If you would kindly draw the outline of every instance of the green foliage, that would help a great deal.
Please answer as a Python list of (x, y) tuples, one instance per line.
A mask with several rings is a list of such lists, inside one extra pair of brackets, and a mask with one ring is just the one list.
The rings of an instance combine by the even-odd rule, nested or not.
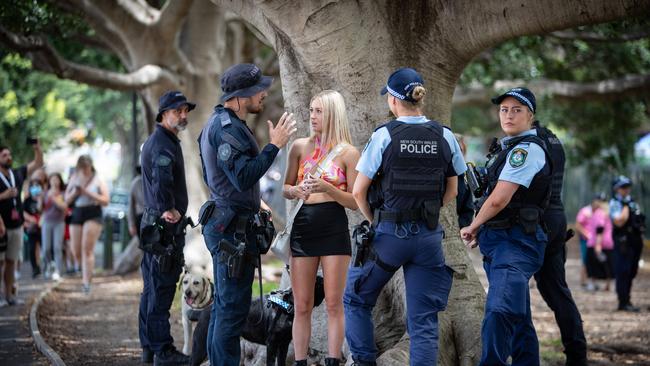
[(115, 140), (119, 131), (129, 131), (130, 94), (113, 91), (100, 90), (67, 80), (59, 80), (55, 76), (34, 71), (29, 61), (15, 54), (0, 52), (0, 127), (1, 135), (0, 144), (9, 145), (17, 165), (30, 161), (33, 157), (32, 149), (25, 142), (28, 137), (38, 137), (42, 145), (46, 150), (60, 142), (66, 142), (61, 139), (67, 136), (71, 129), (78, 127), (89, 130), (89, 137), (99, 137), (109, 141)]
[[(498, 80), (521, 80), (523, 85), (535, 79), (549, 79), (582, 82), (589, 82), (615, 78), (630, 74), (646, 74), (650, 72), (650, 38), (627, 42), (589, 42), (577, 39), (562, 39), (549, 36), (529, 36), (510, 40), (479, 56), (465, 68), (459, 82), (461, 86), (477, 83), (490, 87)], [(628, 98), (615, 101), (559, 101), (538, 95), (538, 120), (566, 133), (565, 142), (572, 162), (579, 164), (588, 162), (598, 167), (623, 168), (633, 157), (633, 145), (640, 131), (650, 129), (650, 120), (647, 113), (648, 107), (642, 98)], [(494, 108), (486, 99), (484, 107), (472, 107), (454, 108), (451, 121), (455, 131), (476, 136), (486, 135), (486, 131), (499, 133), (496, 114), (490, 111)], [(629, 32), (650, 28), (650, 19), (634, 19), (620, 22), (581, 27), (574, 31), (586, 31), (609, 37), (616, 37)]]

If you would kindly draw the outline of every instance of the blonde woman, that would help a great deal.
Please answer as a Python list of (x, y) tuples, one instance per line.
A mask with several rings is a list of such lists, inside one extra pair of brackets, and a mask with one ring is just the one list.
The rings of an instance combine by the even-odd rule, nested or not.
[[(356, 210), (357, 206), (351, 193), (357, 173), (355, 167), (360, 155), (358, 150), (352, 146), (344, 100), (339, 92), (326, 90), (313, 97), (310, 103), (310, 121), (311, 133), (309, 137), (297, 139), (291, 147), (283, 192), (285, 199), (304, 199), (304, 204), (295, 217), (291, 235), (291, 281), (294, 298), (295, 316), (293, 326), (293, 337), (296, 365), (307, 365), (307, 354), (311, 332), (311, 316), (314, 300), (314, 288), (318, 266), (322, 265), (328, 318), (328, 356), (325, 361), (326, 366), (339, 365), (344, 334), (344, 319), (342, 298), (351, 251), (351, 245), (345, 208)], [(345, 144), (344, 148), (330, 163), (323, 166), (323, 174), (318, 178), (310, 177), (309, 172), (317, 165), (339, 144)]]
[(78, 160), (75, 171), (71, 177), (65, 194), (66, 204), (70, 205), (74, 204), (70, 224), (70, 231), (73, 253), (76, 262), (81, 264), (82, 270), (82, 290), (87, 294), (90, 290), (90, 284), (94, 268), (94, 248), (102, 230), (102, 206), (106, 206), (109, 201), (109, 194), (106, 185), (96, 174), (91, 157), (87, 155), (81, 155)]

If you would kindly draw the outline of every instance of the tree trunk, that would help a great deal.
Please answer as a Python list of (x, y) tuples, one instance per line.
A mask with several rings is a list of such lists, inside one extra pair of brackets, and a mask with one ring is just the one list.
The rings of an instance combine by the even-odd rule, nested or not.
[[(454, 88), (464, 67), (475, 55), (509, 38), (617, 19), (646, 11), (650, 6), (647, 2), (624, 1), (616, 3), (605, 1), (591, 1), (587, 4), (553, 0), (525, 3), (510, 1), (408, 1), (303, 1), (298, 8), (290, 0), (253, 1), (211, 0), (217, 4), (230, 8), (255, 26), (275, 49), (278, 56), (286, 109), (296, 114), (299, 123), (297, 136), (308, 136), (308, 104), (312, 95), (324, 89), (335, 89), (342, 93), (346, 101), (354, 144), (361, 149), (375, 127), (389, 120), (385, 97), (380, 97), (379, 92), (391, 71), (402, 66), (414, 67), (423, 74), (427, 91), (425, 112), (428, 117), (449, 125)], [(480, 356), (480, 332), (485, 294), (459, 236), (454, 204), (444, 208), (441, 221), (446, 233), (444, 244), (447, 263), (455, 270), (453, 286), (447, 310), (440, 315), (440, 365), (463, 365), (476, 364)], [(381, 365), (405, 365), (408, 358), (408, 337), (405, 333), (405, 314), (403, 278), (400, 271), (383, 291), (374, 312), (375, 334), (381, 356), (377, 362)], [(321, 360), (327, 349), (324, 339), (317, 336), (311, 343)], [(315, 320), (314, 335), (324, 334), (325, 322)]]

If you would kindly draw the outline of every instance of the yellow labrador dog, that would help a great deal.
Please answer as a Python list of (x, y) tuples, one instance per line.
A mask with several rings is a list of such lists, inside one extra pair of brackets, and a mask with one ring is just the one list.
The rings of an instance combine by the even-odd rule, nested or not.
[(182, 296), (181, 316), (184, 334), (184, 342), (182, 352), (187, 355), (190, 355), (190, 346), (192, 342), (193, 327), (192, 322), (197, 321), (199, 316), (202, 311), (210, 311), (209, 307), (212, 304), (214, 287), (210, 279), (206, 276), (195, 271), (191, 271), (186, 268), (181, 278), (180, 285)]

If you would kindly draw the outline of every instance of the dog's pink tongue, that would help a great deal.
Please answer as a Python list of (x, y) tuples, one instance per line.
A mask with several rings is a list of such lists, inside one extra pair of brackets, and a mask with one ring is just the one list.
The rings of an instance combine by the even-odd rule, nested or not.
[(187, 304), (189, 305), (193, 305), (194, 300), (191, 298), (187, 298), (186, 301)]

